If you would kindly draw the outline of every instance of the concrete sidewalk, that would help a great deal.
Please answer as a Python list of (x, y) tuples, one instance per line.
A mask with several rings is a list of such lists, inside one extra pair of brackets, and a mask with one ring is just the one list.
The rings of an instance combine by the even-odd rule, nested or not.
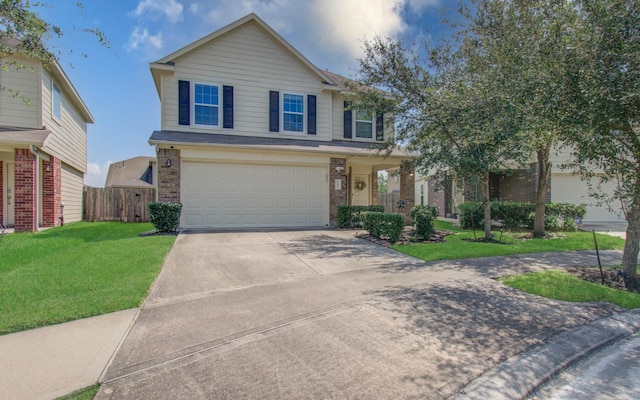
[(126, 334), (138, 312), (138, 308), (122, 311), (1, 336), (0, 338), (0, 399), (25, 400), (56, 398), (96, 383)]

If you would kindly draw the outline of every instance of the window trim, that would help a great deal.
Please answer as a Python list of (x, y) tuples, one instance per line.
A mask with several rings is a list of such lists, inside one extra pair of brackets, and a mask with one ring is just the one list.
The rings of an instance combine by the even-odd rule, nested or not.
[[(56, 84), (52, 78), (51, 83), (51, 115), (54, 120), (58, 122), (62, 121), (62, 94), (61, 90), (57, 84)], [(56, 92), (57, 94), (58, 111), (59, 115), (56, 115)]]
[[(371, 120), (367, 121), (368, 120), (358, 120), (357, 115), (359, 110), (353, 108), (352, 113), (353, 117), (352, 118), (352, 126), (353, 124), (352, 130), (353, 134), (352, 135), (352, 140), (371, 141), (376, 141), (376, 120), (377, 116), (375, 112), (371, 112)], [(358, 136), (357, 125), (358, 122), (371, 122), (371, 138), (360, 137)]]
[[(290, 135), (307, 135), (307, 121), (308, 117), (307, 115), (308, 109), (307, 100), (307, 96), (304, 94), (292, 92), (281, 91), (280, 94), (279, 104), (280, 108), (279, 118), (280, 120), (280, 133)], [(302, 98), (302, 110), (300, 113), (296, 112), (286, 112), (287, 114), (291, 114), (302, 115), (302, 131), (293, 131), (285, 129), (284, 118), (285, 113), (284, 106), (284, 100), (286, 95), (299, 96)]]
[[(191, 126), (200, 128), (209, 129), (222, 129), (223, 123), (222, 118), (223, 100), (222, 85), (217, 83), (210, 82), (196, 81), (192, 81), (191, 86), (191, 94), (190, 98), (191, 104), (191, 113), (192, 117), (191, 122)], [(218, 103), (214, 106), (218, 108), (217, 113), (217, 125), (201, 124), (196, 123), (196, 106), (203, 106), (214, 107), (213, 105), (201, 103), (196, 103), (196, 85), (204, 85), (209, 86), (216, 87), (218, 92)]]

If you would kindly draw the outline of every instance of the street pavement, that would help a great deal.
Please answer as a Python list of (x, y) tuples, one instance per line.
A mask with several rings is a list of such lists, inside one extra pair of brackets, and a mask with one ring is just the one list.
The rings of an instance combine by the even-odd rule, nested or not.
[(565, 370), (535, 393), (535, 398), (553, 400), (557, 399), (570, 400), (594, 399), (607, 400), (634, 400), (639, 398), (640, 388), (639, 378), (640, 374), (640, 333), (636, 333), (602, 349)]

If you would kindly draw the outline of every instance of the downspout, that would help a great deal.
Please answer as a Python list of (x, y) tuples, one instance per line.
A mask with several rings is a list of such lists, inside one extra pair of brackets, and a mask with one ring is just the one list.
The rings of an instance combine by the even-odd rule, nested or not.
[(35, 156), (35, 185), (34, 200), (34, 204), (36, 219), (36, 224), (35, 229), (38, 230), (40, 226), (40, 216), (41, 212), (40, 203), (40, 175), (39, 171), (40, 167), (40, 159), (38, 150), (36, 146), (31, 145), (29, 149), (31, 153)]

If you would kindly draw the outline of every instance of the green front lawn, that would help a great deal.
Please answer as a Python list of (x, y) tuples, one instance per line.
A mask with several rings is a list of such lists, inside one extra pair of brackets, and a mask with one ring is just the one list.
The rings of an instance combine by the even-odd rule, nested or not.
[(591, 302), (602, 301), (612, 303), (627, 309), (632, 309), (640, 307), (640, 294), (616, 289), (586, 281), (568, 273), (560, 271), (544, 271), (542, 272), (529, 273), (521, 275), (501, 277), (499, 281), (516, 289), (548, 298), (573, 302)]
[[(594, 250), (593, 236), (591, 232), (566, 232), (561, 234), (565, 237), (550, 239), (521, 239), (524, 233), (520, 232), (514, 233), (505, 232), (501, 240), (507, 244), (495, 243), (469, 242), (474, 238), (472, 231), (453, 228), (450, 222), (436, 220), (435, 225), (436, 229), (454, 231), (453, 235), (446, 236), (444, 243), (435, 243), (396, 245), (391, 247), (396, 250), (414, 257), (427, 261), (471, 258), (542, 252), (556, 252), (586, 250)], [(625, 240), (617, 237), (597, 234), (598, 247), (602, 250), (615, 249), (623, 249)], [(483, 237), (483, 231), (476, 231), (477, 238)], [(500, 239), (500, 232), (494, 232), (495, 238)]]
[(164, 260), (174, 241), (176, 236), (155, 236), (139, 237), (138, 233), (153, 230), (152, 225), (147, 223), (128, 224), (115, 222), (93, 223), (80, 222), (35, 233), (26, 233), (3, 235), (0, 241), (0, 334), (8, 333), (135, 307), (139, 306), (161, 268)]

